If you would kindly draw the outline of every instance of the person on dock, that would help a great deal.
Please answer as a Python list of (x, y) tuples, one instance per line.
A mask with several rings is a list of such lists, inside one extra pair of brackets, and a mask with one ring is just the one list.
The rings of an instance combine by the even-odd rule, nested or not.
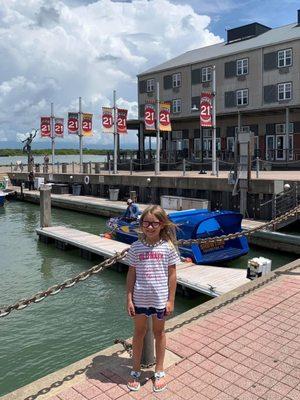
[(166, 389), (166, 382), (164, 368), (164, 362), (166, 343), (166, 336), (164, 331), (165, 323), (165, 318), (173, 312), (176, 287), (176, 264), (181, 262), (174, 244), (176, 237), (175, 224), (169, 220), (165, 211), (159, 206), (148, 206), (140, 217), (141, 234), (139, 240), (133, 243), (127, 255), (129, 267), (127, 278), (127, 312), (134, 320), (133, 353), (133, 366), (127, 386), (132, 391), (138, 391), (140, 387), (141, 365), (141, 359), (143, 343), (147, 328), (147, 318), (152, 317), (156, 354), (156, 364), (153, 385), (153, 390), (157, 393)]
[(34, 172), (32, 171), (30, 171), (28, 177), (29, 185), (28, 183), (29, 187), (29, 190), (33, 190), (34, 188)]
[(128, 199), (127, 202), (127, 208), (123, 216), (122, 217), (123, 220), (128, 221), (135, 221), (141, 213), (138, 206), (132, 199)]

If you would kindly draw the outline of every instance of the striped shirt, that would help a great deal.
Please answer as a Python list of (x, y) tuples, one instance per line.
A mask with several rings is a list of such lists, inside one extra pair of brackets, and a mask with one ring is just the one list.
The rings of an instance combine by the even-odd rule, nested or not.
[(178, 264), (180, 259), (174, 247), (166, 241), (159, 242), (156, 246), (150, 246), (145, 244), (138, 240), (133, 243), (127, 255), (127, 261), (129, 265), (135, 268), (136, 273), (136, 277), (133, 294), (133, 302), (136, 307), (153, 307), (159, 309), (165, 308), (169, 295), (168, 278), (169, 266)]

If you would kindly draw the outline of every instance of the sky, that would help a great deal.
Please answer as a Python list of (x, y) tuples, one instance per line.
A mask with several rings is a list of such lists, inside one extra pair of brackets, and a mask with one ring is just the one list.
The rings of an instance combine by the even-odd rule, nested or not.
[[(113, 89), (117, 92), (117, 106), (128, 109), (129, 118), (137, 118), (137, 74), (189, 50), (216, 43), (225, 39), (227, 29), (253, 22), (259, 22), (271, 27), (276, 27), (295, 22), (300, 4), (298, 0), (144, 0), (0, 0), (0, 148), (21, 148), (21, 142), (32, 129), (39, 128), (41, 116), (50, 115), (51, 102), (53, 102), (55, 116), (67, 118), (67, 113), (78, 111), (79, 95), (82, 99), (82, 111), (93, 113), (94, 136), (90, 138), (84, 138), (84, 148), (112, 148), (112, 135), (101, 133), (101, 106), (112, 106)], [(136, 132), (131, 131), (121, 138), (121, 148), (137, 147)], [(78, 138), (67, 134), (64, 139), (56, 139), (56, 147), (78, 147)], [(50, 148), (50, 138), (35, 138), (32, 148)]]

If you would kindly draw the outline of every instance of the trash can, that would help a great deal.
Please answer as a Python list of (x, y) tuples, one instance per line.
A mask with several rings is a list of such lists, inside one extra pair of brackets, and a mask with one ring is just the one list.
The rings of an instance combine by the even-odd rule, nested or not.
[(88, 172), (89, 164), (90, 163), (83, 163), (83, 173), (88, 173), (89, 171)]
[(109, 189), (109, 199), (113, 201), (117, 201), (118, 199), (119, 193), (119, 189)]
[(67, 163), (62, 163), (62, 173), (67, 173)]
[(75, 196), (79, 196), (81, 192), (81, 185), (75, 184), (73, 184), (72, 187), (72, 194)]
[(95, 173), (98, 174), (100, 173), (100, 163), (95, 163)]

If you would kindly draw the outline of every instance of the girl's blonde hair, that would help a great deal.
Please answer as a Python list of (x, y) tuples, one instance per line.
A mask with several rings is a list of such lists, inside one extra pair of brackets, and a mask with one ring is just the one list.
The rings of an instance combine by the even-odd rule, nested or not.
[(162, 223), (163, 227), (160, 232), (160, 238), (168, 242), (175, 247), (176, 237), (176, 226), (168, 217), (168, 216), (165, 211), (161, 206), (157, 205), (149, 205), (143, 212), (140, 218), (140, 225), (142, 225), (142, 223), (145, 218), (148, 214), (150, 214), (154, 216)]

